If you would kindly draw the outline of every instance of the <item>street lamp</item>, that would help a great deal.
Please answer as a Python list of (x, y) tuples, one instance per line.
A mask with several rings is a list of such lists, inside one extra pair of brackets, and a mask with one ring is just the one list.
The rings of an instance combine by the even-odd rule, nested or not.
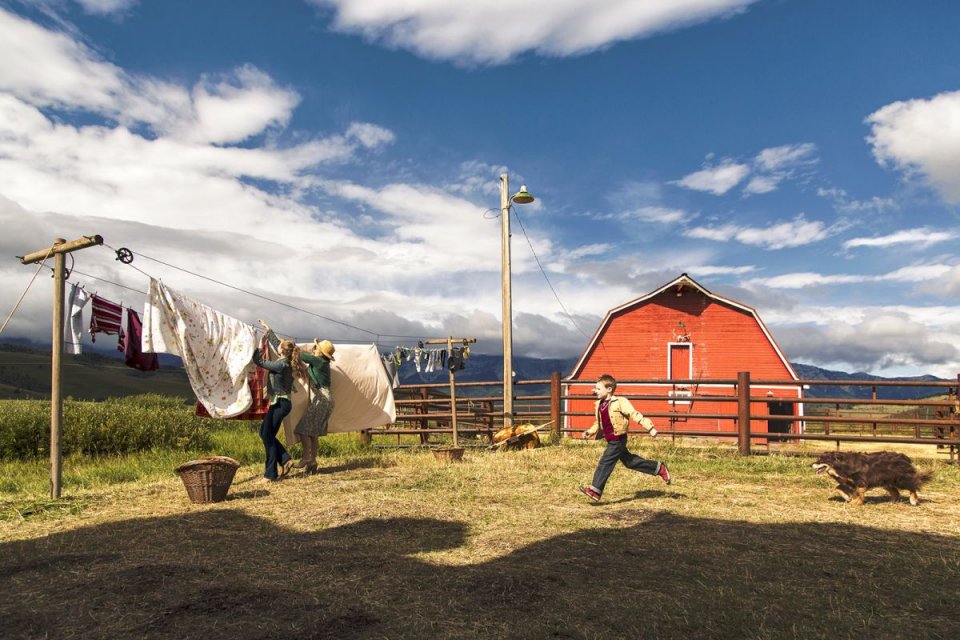
[(503, 347), (503, 428), (513, 428), (513, 379), (512, 356), (512, 312), (510, 234), (510, 200), (518, 204), (527, 204), (533, 202), (534, 198), (523, 184), (519, 192), (509, 198), (509, 175), (505, 173), (500, 176), (502, 239), (502, 325)]

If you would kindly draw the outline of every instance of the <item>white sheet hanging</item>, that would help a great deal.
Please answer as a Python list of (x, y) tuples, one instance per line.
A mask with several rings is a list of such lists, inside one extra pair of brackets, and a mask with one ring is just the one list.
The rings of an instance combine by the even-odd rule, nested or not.
[(254, 327), (191, 299), (165, 286), (155, 279), (151, 279), (148, 299), (144, 306), (142, 351), (170, 353), (181, 357), (193, 391), (212, 417), (225, 418), (240, 414), (250, 407), (252, 399), (247, 383), (247, 372), (254, 366), (251, 362), (253, 351), (258, 344), (258, 334)]
[[(392, 386), (388, 378), (375, 345), (336, 344), (335, 360), (331, 364), (331, 392), (334, 402), (334, 410), (329, 421), (329, 433), (358, 431), (372, 427), (393, 423), (397, 419)], [(297, 391), (292, 394), (292, 411), (284, 421), (285, 441), (289, 444), (299, 441), (293, 430), (307, 408), (310, 396), (303, 383), (294, 376), (294, 385)], [(312, 350), (313, 346), (312, 342), (298, 345), (305, 351)]]

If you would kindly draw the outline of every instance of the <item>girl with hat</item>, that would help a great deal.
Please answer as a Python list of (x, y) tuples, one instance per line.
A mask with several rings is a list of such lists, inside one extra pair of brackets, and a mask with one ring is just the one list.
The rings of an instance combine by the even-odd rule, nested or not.
[(313, 473), (317, 467), (316, 458), (318, 450), (318, 437), (326, 435), (328, 430), (328, 422), (334, 407), (334, 403), (331, 393), (331, 369), (330, 364), (334, 359), (335, 346), (328, 340), (314, 340), (313, 354), (301, 353), (302, 361), (308, 365), (307, 373), (311, 395), (311, 401), (302, 418), (295, 428), (295, 433), (300, 436), (303, 447), (303, 459), (296, 465), (304, 469), (305, 473)]

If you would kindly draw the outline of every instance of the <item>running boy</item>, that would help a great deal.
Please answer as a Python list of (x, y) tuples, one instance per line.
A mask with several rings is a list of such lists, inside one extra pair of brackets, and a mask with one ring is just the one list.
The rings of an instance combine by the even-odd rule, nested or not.
[(579, 485), (579, 490), (593, 501), (599, 501), (606, 483), (618, 460), (630, 469), (651, 475), (657, 475), (667, 484), (671, 484), (671, 477), (666, 465), (662, 462), (645, 459), (627, 450), (627, 441), (630, 418), (646, 429), (652, 437), (656, 437), (657, 432), (651, 420), (645, 417), (635, 409), (627, 398), (613, 395), (617, 385), (616, 379), (606, 373), (599, 377), (593, 391), (598, 400), (595, 405), (595, 422), (583, 435), (583, 439), (604, 437), (607, 446), (599, 461), (590, 486)]

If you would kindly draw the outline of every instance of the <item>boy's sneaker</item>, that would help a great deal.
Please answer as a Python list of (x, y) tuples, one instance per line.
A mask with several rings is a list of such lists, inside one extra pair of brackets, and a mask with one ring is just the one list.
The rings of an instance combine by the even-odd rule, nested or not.
[(660, 464), (660, 468), (657, 473), (658, 476), (662, 478), (667, 485), (671, 485), (671, 476), (669, 472), (666, 464), (661, 462)]
[(596, 491), (591, 487), (588, 487), (581, 484), (578, 487), (579, 491), (585, 495), (594, 502), (598, 502), (601, 498), (601, 494)]

